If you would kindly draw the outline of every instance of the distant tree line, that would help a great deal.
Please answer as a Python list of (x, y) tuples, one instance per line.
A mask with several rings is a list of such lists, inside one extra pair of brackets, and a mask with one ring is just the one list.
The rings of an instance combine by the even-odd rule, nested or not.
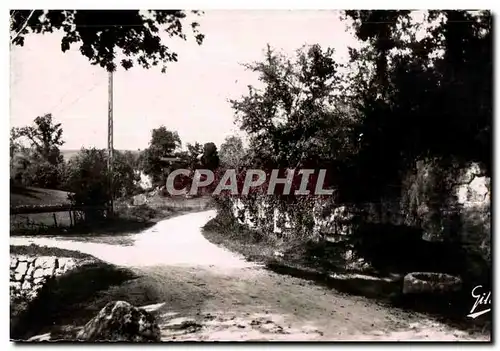
[(95, 206), (104, 205), (112, 193), (113, 198), (126, 198), (150, 189), (142, 189), (139, 184), (141, 172), (151, 177), (154, 188), (164, 188), (169, 173), (178, 168), (194, 169), (199, 168), (208, 168), (215, 169), (220, 165), (216, 144), (207, 142), (203, 147), (200, 143), (188, 144), (186, 150), (182, 150), (180, 137), (177, 132), (169, 131), (163, 126), (153, 130), (149, 147), (138, 153), (114, 150), (113, 167), (111, 177), (108, 168), (108, 151), (103, 149), (84, 148), (66, 161), (61, 153), (60, 147), (64, 145), (62, 124), (54, 122), (51, 113), (35, 118), (33, 125), (19, 128), (11, 128), (10, 141), (10, 176), (12, 185), (37, 187), (63, 190), (73, 193), (69, 199), (76, 205)]

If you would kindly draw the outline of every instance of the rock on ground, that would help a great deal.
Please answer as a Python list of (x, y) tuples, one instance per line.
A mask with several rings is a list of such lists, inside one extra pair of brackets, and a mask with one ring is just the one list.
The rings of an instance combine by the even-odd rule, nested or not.
[(152, 314), (134, 306), (124, 301), (115, 301), (107, 304), (93, 319), (88, 322), (78, 334), (77, 339), (83, 341), (92, 342), (113, 341), (142, 342), (160, 342), (160, 330), (155, 318)]

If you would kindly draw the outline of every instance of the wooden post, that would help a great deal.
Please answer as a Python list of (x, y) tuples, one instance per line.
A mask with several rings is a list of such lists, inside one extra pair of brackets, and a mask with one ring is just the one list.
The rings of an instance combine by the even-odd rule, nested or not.
[(109, 178), (108, 183), (109, 189), (108, 215), (110, 218), (113, 214), (114, 207), (113, 204), (113, 72), (108, 70), (108, 170)]
[(53, 213), (53, 217), (55, 225), (55, 227), (58, 227), (56, 216), (56, 213)]

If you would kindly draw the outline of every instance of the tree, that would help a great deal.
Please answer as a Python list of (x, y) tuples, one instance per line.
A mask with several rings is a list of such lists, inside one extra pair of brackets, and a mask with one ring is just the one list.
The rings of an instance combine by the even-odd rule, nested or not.
[(121, 152), (116, 150), (113, 159), (113, 176), (112, 180), (113, 194), (113, 198), (125, 197), (134, 195), (138, 189), (136, 185), (140, 179), (140, 175), (136, 172), (137, 166), (136, 157), (129, 151)]
[(129, 150), (128, 150), (121, 152), (122, 151), (117, 152), (121, 154), (120, 157), (123, 157), (123, 162), (126, 163), (135, 170), (138, 170), (140, 165), (140, 153), (133, 152)]
[(196, 142), (193, 144), (187, 143), (186, 145), (189, 155), (189, 156), (194, 162), (198, 157), (198, 156), (202, 154), (203, 152), (203, 147), (200, 143)]
[(18, 150), (19, 152), (19, 150), (21, 146), (18, 139), (20, 137), (18, 129), (14, 128), (11, 128), (10, 133), (10, 156), (11, 160), (15, 155)]
[(166, 178), (168, 175), (165, 169), (168, 165), (168, 162), (164, 161), (163, 158), (168, 157), (172, 157), (174, 153), (182, 144), (178, 133), (167, 130), (164, 126), (152, 130), (152, 137), (148, 148), (144, 151), (143, 164), (142, 166), (145, 174), (151, 176), (154, 184), (158, 185), (161, 184), (165, 184)]
[[(187, 16), (187, 12), (179, 10), (31, 10), (11, 10), (11, 44), (22, 46), (26, 35), (31, 33), (40, 34), (51, 33), (56, 30), (62, 30), (64, 35), (61, 41), (61, 50), (66, 53), (73, 44), (80, 44), (79, 48), (82, 55), (86, 57), (92, 65), (98, 65), (110, 71), (114, 71), (116, 67), (115, 59), (118, 51), (125, 57), (120, 63), (123, 68), (128, 69), (136, 65), (148, 69), (153, 66), (161, 65), (161, 71), (165, 72), (167, 62), (177, 62), (178, 55), (162, 42), (159, 31), (165, 32), (170, 38), (175, 37), (185, 40), (187, 39), (183, 26)], [(198, 44), (202, 43), (204, 36), (198, 30), (199, 24), (194, 20), (190, 25), (195, 39)], [(196, 15), (200, 15), (200, 11), (190, 11)]]
[(21, 175), (23, 183), (27, 186), (32, 186), (49, 189), (59, 189), (63, 181), (65, 170), (65, 164), (61, 163), (57, 165), (52, 164), (44, 160), (35, 160), (31, 159), (25, 169), (23, 170)]
[[(318, 44), (299, 48), (294, 58), (289, 58), (268, 46), (264, 61), (246, 65), (247, 69), (257, 73), (263, 85), (262, 90), (249, 85), (249, 92), (240, 99), (231, 101), (239, 127), (249, 135), (248, 163), (264, 169), (279, 168), (336, 168), (335, 160), (343, 158), (346, 152), (351, 152), (349, 143), (356, 114), (350, 113), (349, 107), (338, 93), (344, 90), (342, 77), (338, 72), (339, 65), (332, 58), (333, 50), (321, 48)], [(331, 175), (336, 172), (326, 172)]]
[(200, 161), (201, 161), (201, 167), (205, 169), (208, 169), (213, 171), (217, 169), (219, 166), (220, 161), (219, 158), (216, 145), (212, 142), (211, 142), (204, 144), (203, 150), (203, 154)]
[(63, 161), (63, 157), (60, 153), (59, 147), (63, 145), (62, 135), (63, 131), (60, 123), (54, 124), (51, 114), (44, 114), (46, 115), (36, 117), (34, 121), (34, 126), (28, 126), (17, 129), (16, 133), (21, 137), (24, 137), (28, 139), (37, 156), (50, 164), (55, 165), (59, 164)]
[(231, 168), (238, 169), (242, 164), (245, 154), (245, 152), (241, 138), (234, 136), (230, 136), (225, 139), (223, 144), (221, 145), (219, 154), (221, 165), (227, 168)]
[[(35, 118), (33, 126), (28, 126), (20, 128), (11, 128), (10, 150), (11, 154), (11, 176), (18, 182), (26, 186), (34, 186), (46, 188), (56, 189), (60, 187), (64, 171), (64, 161), (59, 149), (59, 147), (65, 143), (62, 139), (62, 129), (60, 123), (56, 124), (53, 122), (51, 114), (46, 115)], [(29, 147), (23, 146), (22, 139), (25, 139), (28, 143)]]
[[(105, 206), (109, 198), (110, 191), (109, 182), (109, 171), (107, 165), (108, 156), (106, 150), (93, 148), (89, 149), (82, 148), (80, 152), (68, 162), (66, 176), (65, 189), (73, 193), (69, 198), (75, 206), (82, 206), (93, 207), (96, 209), (89, 209), (86, 215), (89, 219), (95, 219), (103, 215), (103, 211), (96, 208)], [(114, 198), (133, 195), (136, 190), (136, 182), (138, 178), (133, 166), (128, 158), (126, 153), (116, 151), (113, 161), (112, 189)]]
[(389, 86), (387, 74), (388, 72), (388, 59), (390, 51), (397, 47), (397, 39), (394, 34), (398, 24), (407, 19), (408, 19), (411, 11), (406, 10), (402, 11), (384, 10), (349, 10), (345, 12), (347, 16), (354, 20), (354, 27), (356, 36), (361, 40), (370, 43), (371, 52), (365, 52), (365, 56), (371, 53), (375, 64), (375, 74), (373, 83), (377, 84), (379, 91), (384, 95)]
[[(93, 148), (89, 149), (82, 148), (80, 152), (68, 162), (68, 170), (66, 184), (66, 189), (71, 192), (70, 199), (75, 206), (80, 206), (99, 207), (105, 206), (109, 198), (109, 183), (107, 161), (107, 156), (105, 150), (101, 150)], [(88, 214), (89, 219), (102, 216), (104, 212), (97, 210), (90, 210)]]
[(203, 153), (203, 146), (197, 142), (194, 144), (186, 143), (186, 149), (188, 150), (179, 151), (174, 154), (175, 157), (179, 158), (180, 161), (176, 162), (175, 166), (178, 168), (191, 169), (195, 169), (199, 163), (198, 156)]
[(415, 160), (437, 158), (442, 160), (443, 167), (457, 162), (462, 164), (472, 161), (481, 162), (486, 170), (491, 170), (492, 62), (492, 46), (491, 15), (487, 12), (451, 11), (429, 11), (423, 24), (432, 24), (424, 37), (417, 38), (415, 25), (409, 26), (409, 11), (347, 11), (346, 14), (354, 20), (355, 33), (363, 43), (361, 50), (351, 50), (351, 62), (359, 68), (351, 77), (352, 104), (360, 118), (356, 131), (360, 136), (359, 152), (352, 158), (344, 179), (348, 182), (338, 187), (344, 192), (352, 192), (347, 196), (358, 201), (376, 201), (392, 192), (392, 196), (399, 197), (400, 193), (396, 184), (401, 184), (401, 176), (415, 166)]
[(19, 133), (17, 129), (15, 128), (11, 128), (10, 133), (10, 167), (11, 177), (12, 177), (15, 164), (16, 157), (19, 152), (20, 151), (22, 146), (19, 142)]
[(33, 158), (33, 153), (31, 149), (20, 145), (18, 149), (13, 154), (13, 156), (10, 161), (10, 178), (14, 180), (18, 185), (22, 185), (29, 186), (33, 184), (30, 184), (31, 176), (29, 176), (29, 169), (31, 165), (31, 161)]
[(156, 129), (153, 129), (152, 134), (152, 138), (150, 144), (155, 146), (159, 148), (164, 154), (164, 156), (172, 154), (174, 150), (179, 149), (182, 145), (180, 138), (177, 132), (173, 132), (168, 130), (163, 126)]

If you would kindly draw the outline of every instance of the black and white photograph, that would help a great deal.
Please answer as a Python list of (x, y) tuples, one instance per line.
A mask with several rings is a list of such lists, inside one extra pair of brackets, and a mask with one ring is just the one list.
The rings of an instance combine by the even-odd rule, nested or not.
[(493, 14), (491, 10), (191, 9), (10, 9), (9, 65), (10, 341), (14, 343), (81, 342), (87, 343), (284, 342), (492, 342), (492, 269), (493, 80)]

